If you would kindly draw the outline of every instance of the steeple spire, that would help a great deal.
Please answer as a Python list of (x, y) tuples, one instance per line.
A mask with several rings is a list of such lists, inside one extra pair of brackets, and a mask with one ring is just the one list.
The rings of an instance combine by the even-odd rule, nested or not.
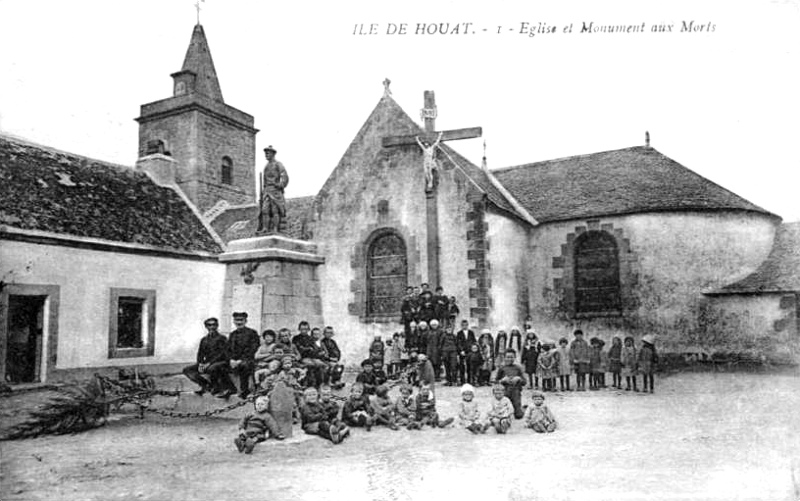
[(219, 102), (224, 102), (221, 90), (208, 44), (202, 25), (198, 24), (194, 26), (190, 43), (186, 53), (181, 71), (171, 75), (175, 81), (174, 96), (193, 93), (202, 95)]

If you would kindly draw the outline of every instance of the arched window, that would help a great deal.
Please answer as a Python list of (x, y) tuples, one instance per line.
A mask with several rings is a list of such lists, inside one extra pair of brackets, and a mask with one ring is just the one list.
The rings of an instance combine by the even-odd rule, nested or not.
[(233, 183), (233, 163), (230, 157), (225, 156), (222, 158), (221, 169), (221, 182), (224, 184), (229, 184), (229, 185)]
[(620, 272), (618, 248), (615, 238), (605, 231), (587, 231), (578, 237), (574, 247), (575, 267), (575, 314), (617, 314), (621, 312), (620, 299)]
[(378, 235), (369, 245), (367, 252), (367, 316), (395, 316), (399, 315), (401, 301), (407, 285), (407, 265), (406, 246), (401, 236), (393, 231), (389, 231)]

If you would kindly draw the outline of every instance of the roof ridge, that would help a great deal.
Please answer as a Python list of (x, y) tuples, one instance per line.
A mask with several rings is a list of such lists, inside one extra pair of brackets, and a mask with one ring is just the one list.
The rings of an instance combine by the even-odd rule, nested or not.
[(497, 172), (506, 171), (519, 168), (529, 167), (534, 165), (567, 160), (589, 157), (595, 155), (638, 149), (647, 149), (655, 151), (660, 154), (655, 148), (647, 146), (637, 145), (639, 146), (634, 146), (603, 151), (590, 153), (559, 157), (551, 159), (543, 160), (510, 166), (493, 169), (489, 170), (494, 173)]
[(75, 157), (117, 168), (127, 170), (138, 174), (141, 171), (136, 170), (135, 166), (120, 164), (96, 158), (46, 145), (24, 137), (6, 133), (7, 132), (0, 132), (0, 140), (7, 139), (9, 142), (21, 144), (37, 148), (41, 150)]

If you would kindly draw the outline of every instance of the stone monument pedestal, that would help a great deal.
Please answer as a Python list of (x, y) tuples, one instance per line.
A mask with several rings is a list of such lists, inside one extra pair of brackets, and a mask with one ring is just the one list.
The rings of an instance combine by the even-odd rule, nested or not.
[[(317, 245), (312, 242), (294, 239), (278, 234), (273, 234), (230, 241), (226, 252), (219, 256), (220, 261), (227, 264), (223, 312), (243, 311), (248, 313), (248, 325), (260, 333), (267, 329), (278, 330), (284, 326), (295, 332), (300, 321), (305, 319), (313, 326), (323, 326), (322, 309), (317, 267), (324, 263), (324, 258), (317, 253)], [(221, 322), (221, 331), (231, 331), (231, 318), (228, 314)]]

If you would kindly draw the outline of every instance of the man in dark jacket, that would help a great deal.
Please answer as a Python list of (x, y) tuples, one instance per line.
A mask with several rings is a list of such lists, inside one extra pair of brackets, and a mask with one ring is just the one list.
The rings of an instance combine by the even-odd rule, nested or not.
[(462, 385), (468, 381), (465, 380), (466, 358), (472, 345), (476, 343), (475, 333), (469, 327), (469, 323), (466, 319), (461, 321), (461, 329), (456, 334), (456, 338), (458, 354), (458, 371), (459, 383)]
[(324, 372), (327, 368), (327, 364), (319, 358), (320, 354), (310, 333), (310, 324), (304, 320), (299, 323), (298, 328), (299, 333), (292, 339), (292, 344), (296, 347), (300, 357), (300, 365), (307, 370), (307, 375), (305, 381), (305, 386), (313, 386), (317, 387), (322, 384)]
[(183, 369), (184, 375), (201, 387), (195, 393), (202, 396), (207, 391), (222, 397), (227, 398), (236, 391), (228, 376), (229, 368), (229, 358), (227, 348), (227, 339), (218, 332), (218, 319), (210, 318), (203, 322), (208, 333), (201, 340), (197, 354), (196, 363)]
[(443, 287), (437, 286), (435, 290), (435, 295), (433, 296), (433, 300), (435, 313), (435, 317), (443, 328), (446, 327), (447, 321), (449, 314), (448, 310), (449, 302), (449, 298), (444, 293)]
[(327, 352), (327, 361), (329, 365), (329, 370), (325, 373), (324, 384), (330, 384), (335, 389), (340, 389), (345, 386), (341, 381), (344, 367), (341, 363), (341, 352), (334, 338), (334, 330), (332, 326), (326, 326), (323, 331), (323, 339), (321, 341)]
[(233, 312), (233, 321), (236, 328), (230, 334), (228, 340), (228, 351), (230, 358), (230, 364), (231, 372), (239, 377), (240, 385), (239, 397), (244, 399), (249, 395), (250, 381), (253, 377), (254, 369), (254, 358), (260, 344), (258, 333), (254, 330), (246, 326), (248, 316), (246, 312)]
[(440, 354), (441, 360), (444, 364), (447, 382), (445, 386), (452, 386), (456, 384), (458, 369), (458, 359), (459, 349), (456, 335), (451, 328), (445, 328), (440, 335), (439, 340)]

